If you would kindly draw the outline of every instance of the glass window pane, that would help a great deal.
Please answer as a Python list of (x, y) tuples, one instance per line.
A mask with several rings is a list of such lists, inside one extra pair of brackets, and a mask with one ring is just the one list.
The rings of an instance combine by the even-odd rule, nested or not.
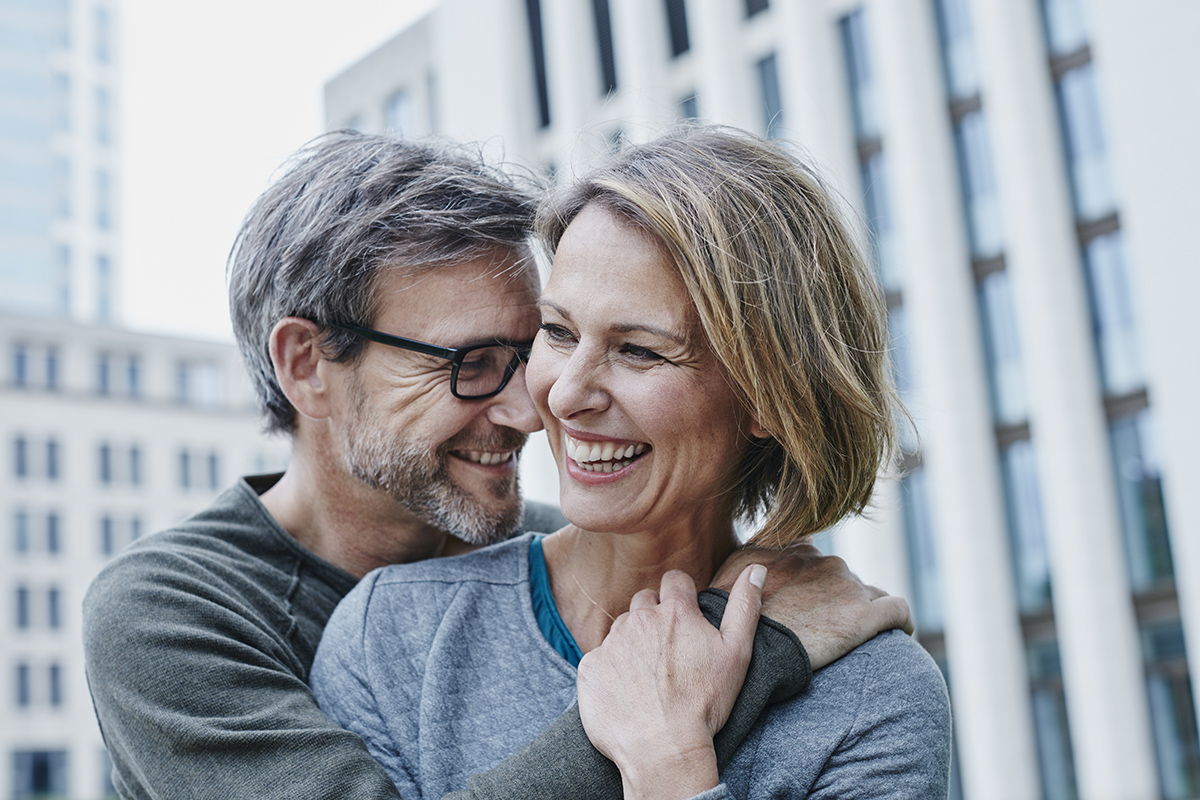
[(1141, 388), (1145, 381), (1142, 365), (1133, 296), (1125, 260), (1122, 234), (1119, 230), (1091, 240), (1085, 249), (1084, 258), (1090, 296), (1094, 338), (1098, 352), (1101, 377), (1105, 392), (1111, 395), (1126, 394)]
[(1146, 668), (1147, 689), (1162, 795), (1167, 800), (1183, 800), (1200, 795), (1200, 747), (1192, 688), (1184, 652), (1184, 637), (1180, 622), (1172, 620), (1144, 626), (1141, 632)]
[(883, 152), (877, 152), (862, 164), (862, 177), (864, 193), (864, 206), (875, 259), (885, 291), (898, 291), (901, 287), (901, 266), (899, 262), (897, 238), (890, 203), (885, 160)]
[(847, 68), (857, 138), (865, 139), (878, 137), (880, 133), (876, 94), (876, 86), (869, 51), (864, 10), (860, 8), (843, 18), (840, 23)]
[(1042, 7), (1048, 47), (1052, 55), (1063, 55), (1071, 53), (1086, 45), (1088, 38), (1087, 23), (1083, 6), (1083, 0), (1043, 0)]
[(979, 300), (984, 331), (984, 339), (987, 356), (994, 417), (997, 423), (1007, 425), (1019, 424), (1028, 418), (1028, 401), (1021, 350), (1011, 287), (1007, 273), (1001, 270), (989, 274), (979, 285)]
[(934, 632), (943, 630), (944, 621), (937, 561), (926, 478), (923, 468), (915, 468), (901, 482), (905, 529), (914, 601), (913, 612), (916, 625), (921, 632)]
[(1019, 607), (1022, 613), (1033, 613), (1047, 610), (1051, 602), (1051, 573), (1043, 520), (1042, 505), (1034, 452), (1030, 440), (1022, 440), (1014, 443), (1004, 450), (1001, 457), (1010, 541), (1013, 557), (1013, 568)]
[(1136, 414), (1114, 420), (1110, 425), (1110, 435), (1130, 578), (1134, 592), (1144, 592), (1173, 579), (1173, 565), (1161, 486), (1161, 473), (1156, 446), (1157, 440), (1152, 409), (1148, 408)]
[(985, 259), (1000, 255), (1004, 247), (999, 196), (992, 166), (991, 153), (983, 111), (975, 111), (963, 116), (955, 126), (955, 138), (965, 207), (967, 212), (972, 254), (972, 258)]
[(1062, 686), (1061, 667), (1057, 642), (1030, 643), (1027, 651), (1031, 683), (1031, 699), (1044, 800), (1074, 800), (1078, 797), (1065, 695)]
[(952, 100), (972, 97), (979, 92), (980, 82), (974, 43), (966, 0), (935, 0), (947, 89)]
[(1084, 66), (1065, 72), (1058, 82), (1057, 94), (1077, 217), (1086, 220), (1098, 219), (1116, 210), (1116, 194), (1107, 156), (1107, 146), (1094, 70), (1090, 62)]
[(776, 138), (785, 125), (781, 91), (776, 57), (773, 53), (758, 61), (757, 68), (760, 94), (763, 106), (765, 136), (769, 138)]

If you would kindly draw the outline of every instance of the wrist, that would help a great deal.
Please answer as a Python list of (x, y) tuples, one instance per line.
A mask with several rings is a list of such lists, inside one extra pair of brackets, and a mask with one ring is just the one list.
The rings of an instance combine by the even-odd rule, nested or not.
[(673, 737), (656, 748), (643, 748), (633, 753), (614, 759), (621, 773), (625, 800), (685, 800), (715, 787), (720, 783), (715, 752), (711, 739), (689, 744)]

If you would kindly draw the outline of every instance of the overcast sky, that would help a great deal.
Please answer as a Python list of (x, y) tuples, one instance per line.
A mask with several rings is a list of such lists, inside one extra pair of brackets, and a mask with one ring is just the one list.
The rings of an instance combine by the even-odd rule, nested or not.
[(388, 39), (437, 0), (207, 0), (203, 3), (181, 3), (158, 0), (122, 0), (123, 315), (125, 324), (136, 329), (209, 338), (230, 337), (224, 285), (224, 262), (242, 216), (286, 156), (323, 129), (322, 88), (327, 79)]

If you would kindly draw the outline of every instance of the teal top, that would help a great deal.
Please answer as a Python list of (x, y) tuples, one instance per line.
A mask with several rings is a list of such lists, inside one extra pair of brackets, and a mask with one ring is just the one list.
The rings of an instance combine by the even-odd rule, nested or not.
[(533, 610), (541, 633), (554, 650), (574, 667), (578, 667), (583, 654), (570, 631), (560, 616), (551, 590), (547, 568), (542, 547), (543, 536), (535, 535), (530, 543), (529, 554), (529, 571)]

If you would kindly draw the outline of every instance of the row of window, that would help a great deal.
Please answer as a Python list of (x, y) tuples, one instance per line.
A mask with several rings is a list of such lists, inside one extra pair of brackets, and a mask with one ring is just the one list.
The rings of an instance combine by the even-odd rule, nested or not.
[[(38, 346), (20, 342), (11, 346), (9, 365), (9, 384), (18, 388), (38, 387), (54, 391), (61, 389), (62, 366), (59, 349), (53, 345)], [(177, 403), (212, 408), (222, 406), (225, 390), (223, 370), (218, 362), (205, 360), (178, 360), (175, 365), (173, 392), (174, 399)], [(136, 399), (144, 395), (144, 382), (141, 358), (136, 354), (119, 354), (101, 351), (94, 358), (93, 387), (96, 394), (103, 396), (116, 395)], [(106, 257), (100, 256), (97, 269), (101, 274), (103, 286), (97, 291), (102, 298), (111, 295), (112, 265)], [(109, 299), (100, 302), (111, 312)]]
[[(43, 554), (53, 556), (65, 552), (64, 521), (59, 511), (50, 511), (42, 515), (33, 514), (26, 509), (18, 509), (12, 516), (12, 551), (20, 555)], [(96, 529), (96, 552), (105, 556), (110, 556), (145, 533), (145, 525), (140, 515), (115, 515), (106, 512), (98, 518)]]
[[(93, 138), (95, 143), (102, 146), (110, 146), (114, 141), (114, 111), (111, 93), (106, 87), (98, 86), (93, 89), (92, 99), (93, 119)], [(71, 81), (69, 76), (64, 74), (56, 74), (53, 79), (52, 99), (53, 103), (53, 129), (59, 133), (68, 133), (72, 127), (70, 114), (71, 100)]]
[[(56, 437), (47, 438), (40, 449), (26, 436), (16, 436), (13, 441), (13, 476), (19, 479), (42, 477), (50, 481), (58, 481), (63, 475), (63, 449)], [(97, 446), (97, 479), (102, 486), (111, 486), (118, 483), (131, 486), (142, 486), (145, 475), (145, 459), (141, 447), (135, 444), (125, 448), (119, 448), (105, 441)], [(177, 455), (177, 486), (182, 489), (205, 488), (215, 491), (221, 487), (220, 456), (214, 451), (202, 452), (181, 448)]]
[[(12, 754), (12, 800), (44, 800), (69, 797), (70, 776), (69, 767), (69, 752), (64, 749), (54, 750), (15, 750)], [(81, 792), (82, 796), (92, 797), (97, 796), (115, 800), (118, 796), (112, 782), (112, 762), (106, 750), (101, 750), (99, 759), (100, 771), (94, 785), (98, 787), (98, 792), (93, 793), (90, 789)]]

